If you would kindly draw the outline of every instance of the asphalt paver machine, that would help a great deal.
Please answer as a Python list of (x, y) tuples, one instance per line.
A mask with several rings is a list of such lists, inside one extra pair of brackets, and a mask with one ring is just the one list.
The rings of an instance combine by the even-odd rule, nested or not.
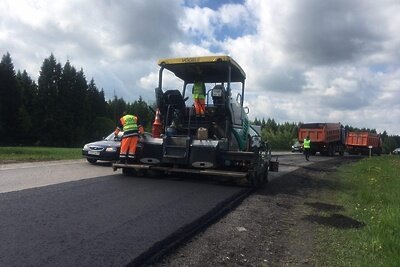
[[(122, 167), (123, 174), (132, 174), (136, 172), (144, 173), (149, 170), (167, 173), (182, 173), (226, 177), (257, 187), (268, 181), (268, 171), (278, 171), (279, 162), (271, 160), (271, 152), (266, 142), (262, 141), (259, 127), (251, 125), (247, 115), (249, 109), (244, 107), (245, 85), (246, 74), (240, 66), (230, 56), (208, 56), (204, 57), (194, 57), (159, 59), (158, 63), (160, 67), (158, 85), (155, 91), (157, 109), (151, 134), (146, 133), (140, 137), (134, 162), (122, 164), (117, 162), (113, 164), (114, 171)], [(206, 91), (205, 112), (203, 116), (198, 116), (191, 102), (192, 88), (195, 82), (205, 83)], [(170, 87), (163, 84), (168, 82), (174, 84)], [(172, 88), (182, 86), (180, 90)], [(233, 97), (233, 91), (239, 92)]]

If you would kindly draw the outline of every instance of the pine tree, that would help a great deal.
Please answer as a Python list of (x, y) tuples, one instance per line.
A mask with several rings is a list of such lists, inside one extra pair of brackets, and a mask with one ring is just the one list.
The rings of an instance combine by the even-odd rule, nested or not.
[(87, 111), (87, 107), (85, 104), (88, 87), (87, 81), (82, 68), (76, 75), (76, 85), (73, 89), (73, 99), (72, 97), (74, 107), (73, 111), (73, 115), (75, 124), (75, 130), (73, 134), (73, 141), (71, 145), (76, 146), (83, 145), (82, 140), (86, 137)]
[(73, 137), (76, 127), (77, 127), (74, 116), (74, 109), (78, 107), (75, 106), (75, 96), (73, 91), (76, 86), (77, 82), (77, 77), (76, 69), (72, 66), (68, 60), (63, 67), (58, 89), (57, 102), (56, 115), (57, 113), (56, 132), (56, 144), (59, 146), (70, 146), (73, 142)]
[(35, 82), (31, 78), (25, 70), (21, 73), (19, 70), (17, 74), (17, 79), (19, 87), (21, 91), (22, 99), (22, 104), (19, 111), (19, 119), (21, 127), (21, 132), (20, 143), (27, 145), (31, 145), (37, 141), (37, 134), (36, 129), (37, 121), (34, 115), (35, 113), (35, 109), (34, 104), (36, 100), (37, 96), (37, 86)]
[(17, 82), (16, 75), (10, 54), (8, 53), (3, 56), (0, 65), (0, 136), (2, 136), (0, 143), (4, 145), (11, 145), (15, 144), (20, 141), (18, 139), (21, 124), (20, 126), (19, 122), (18, 117), (20, 111), (21, 103), (21, 93)]
[(132, 104), (128, 110), (129, 113), (137, 116), (142, 126), (149, 130), (152, 120), (153, 116), (154, 117), (150, 110), (148, 105), (147, 104), (142, 98), (143, 97), (139, 96), (139, 99)]
[(85, 106), (87, 107), (86, 116), (86, 122), (87, 120), (86, 128), (86, 132), (87, 132), (85, 140), (90, 141), (97, 140), (109, 134), (109, 132), (115, 129), (115, 121), (111, 117), (107, 117), (107, 102), (105, 101), (104, 90), (99, 91), (95, 83), (93, 77), (88, 86), (86, 98), (86, 102)]
[(45, 59), (42, 65), (38, 82), (38, 95), (35, 107), (39, 124), (37, 126), (39, 134), (39, 144), (52, 146), (57, 145), (59, 139), (57, 135), (59, 132), (57, 129), (61, 122), (57, 119), (58, 103), (58, 96), (62, 70), (61, 64), (57, 63), (53, 54), (51, 54), (49, 58)]
[(92, 78), (88, 86), (86, 101), (86, 105), (88, 108), (87, 112), (89, 121), (90, 120), (92, 120), (97, 117), (102, 117), (107, 116), (107, 103), (105, 100), (104, 92), (103, 90), (99, 91), (95, 83), (93, 78)]
[(118, 122), (119, 119), (124, 111), (127, 111), (127, 107), (128, 107), (127, 103), (122, 99), (124, 98), (119, 98), (116, 96), (113, 97), (115, 98), (111, 101), (110, 99), (108, 102), (108, 116), (114, 120), (112, 121)]

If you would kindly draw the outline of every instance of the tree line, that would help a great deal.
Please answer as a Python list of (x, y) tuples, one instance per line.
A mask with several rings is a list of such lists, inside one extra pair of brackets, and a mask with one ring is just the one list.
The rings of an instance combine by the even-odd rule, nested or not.
[[(90, 141), (98, 140), (107, 135), (115, 128), (116, 123), (123, 111), (136, 114), (147, 131), (150, 131), (154, 115), (154, 104), (150, 105), (139, 96), (137, 100), (132, 103), (127, 102), (123, 99), (116, 96), (111, 100), (106, 101), (103, 89), (98, 89), (93, 78), (87, 82), (83, 69), (78, 70), (68, 61), (62, 66), (52, 54), (44, 60), (41, 66), (37, 83), (30, 77), (26, 71), (15, 71), (11, 57), (8, 53), (2, 56), (0, 68), (0, 146), (13, 145), (31, 145), (69, 147), (78, 147)], [(261, 126), (261, 133), (263, 140), (267, 140), (273, 149), (281, 149), (288, 150), (297, 138), (297, 133), (300, 123), (277, 123), (273, 118), (263, 119), (254, 119), (253, 124)], [(385, 131), (381, 134), (384, 152), (388, 152), (400, 146), (400, 136), (389, 136)], [(346, 130), (376, 132), (376, 129), (360, 129), (345, 125)]]
[(0, 145), (32, 145), (66, 147), (78, 147), (89, 141), (97, 140), (109, 134), (115, 127), (116, 123), (123, 111), (138, 115), (147, 130), (148, 129), (153, 115), (149, 105), (140, 97), (131, 104), (116, 96), (111, 100), (106, 101), (103, 89), (98, 89), (93, 78), (87, 82), (83, 69), (78, 70), (68, 61), (62, 66), (52, 54), (43, 61), (37, 83), (30, 77), (26, 71), (15, 71), (11, 56), (8, 52), (1, 59), (0, 68)]

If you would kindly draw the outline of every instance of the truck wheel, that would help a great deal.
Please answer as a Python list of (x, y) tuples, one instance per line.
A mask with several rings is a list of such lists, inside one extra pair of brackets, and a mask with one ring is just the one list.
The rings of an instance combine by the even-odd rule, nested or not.
[(333, 157), (335, 153), (334, 148), (331, 144), (328, 149), (328, 156)]

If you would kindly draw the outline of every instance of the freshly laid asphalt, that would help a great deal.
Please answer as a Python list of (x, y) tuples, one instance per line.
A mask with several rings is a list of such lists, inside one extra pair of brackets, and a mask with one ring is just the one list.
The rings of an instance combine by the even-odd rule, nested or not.
[[(199, 178), (188, 177), (184, 179), (127, 177), (118, 172), (112, 172), (109, 165), (92, 165), (82, 161), (51, 163), (4, 165), (0, 167), (0, 266), (125, 266), (154, 245), (202, 216), (227, 199), (243, 190), (243, 187), (233, 186)], [(270, 173), (271, 180), (310, 162), (305, 162), (301, 154), (281, 154), (281, 165), (279, 173)], [(326, 160), (323, 158), (312, 158), (312, 161)]]
[(244, 188), (194, 181), (189, 181), (128, 177), (118, 174), (94, 178), (0, 194), (0, 266), (124, 266), (151, 246), (210, 210), (222, 201)]

